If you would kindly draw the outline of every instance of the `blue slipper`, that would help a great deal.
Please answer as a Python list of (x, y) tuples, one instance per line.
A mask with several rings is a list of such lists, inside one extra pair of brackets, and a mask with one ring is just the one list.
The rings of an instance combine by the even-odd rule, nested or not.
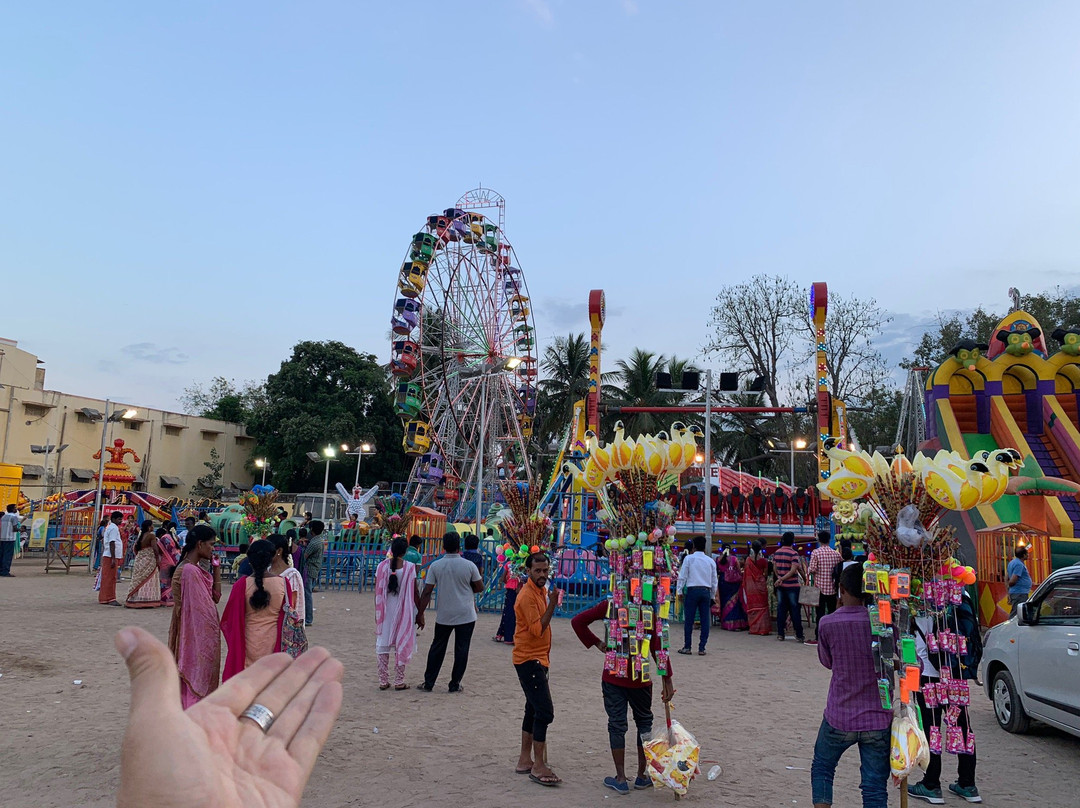
[(629, 793), (630, 789), (627, 781), (618, 781), (616, 777), (609, 776), (604, 778), (604, 785), (607, 787), (612, 789), (621, 795), (625, 795)]

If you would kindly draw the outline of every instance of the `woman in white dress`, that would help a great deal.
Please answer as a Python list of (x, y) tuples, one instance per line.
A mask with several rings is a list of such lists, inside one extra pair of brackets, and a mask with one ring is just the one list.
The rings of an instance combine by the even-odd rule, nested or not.
[(376, 647), (380, 691), (390, 689), (389, 670), (389, 656), (392, 649), (395, 653), (395, 689), (400, 691), (410, 688), (405, 682), (405, 668), (415, 651), (416, 637), (415, 622), (417, 611), (416, 565), (404, 559), (409, 544), (402, 536), (392, 540), (390, 556), (377, 567), (375, 589)]
[(305, 597), (301, 573), (293, 565), (293, 549), (290, 537), (280, 534), (273, 534), (267, 538), (274, 544), (275, 554), (270, 569), (271, 574), (280, 576), (286, 580), (294, 596), (297, 611), (302, 617), (305, 607)]

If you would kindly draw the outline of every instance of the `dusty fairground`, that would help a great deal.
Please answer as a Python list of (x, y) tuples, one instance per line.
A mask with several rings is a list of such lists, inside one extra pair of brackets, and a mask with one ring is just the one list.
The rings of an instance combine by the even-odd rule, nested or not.
[[(371, 596), (350, 591), (316, 594), (318, 611), (310, 639), (332, 650), (347, 666), (343, 712), (305, 793), (305, 806), (425, 806), (600, 805), (621, 798), (600, 785), (604, 776), (612, 773), (599, 682), (602, 656), (579, 646), (567, 620), (556, 620), (551, 676), (557, 716), (549, 734), (551, 763), (565, 784), (547, 790), (514, 773), (522, 699), (510, 661), (510, 648), (490, 642), (497, 620), (493, 614), (480, 616), (463, 694), (446, 693), (449, 658), (435, 693), (377, 691)], [(111, 806), (118, 780), (120, 742), (128, 703), (127, 672), (113, 648), (112, 633), (125, 624), (141, 625), (164, 639), (170, 615), (166, 609), (137, 611), (99, 607), (86, 575), (43, 574), (41, 562), (21, 561), (12, 568), (17, 577), (0, 582), (0, 804), (7, 807)], [(810, 806), (809, 764), (829, 678), (812, 649), (769, 638), (714, 631), (707, 657), (676, 657), (676, 713), (701, 742), (704, 772), (719, 761), (724, 772), (712, 783), (700, 775), (681, 804), (736, 806)], [(1075, 807), (1080, 786), (1080, 740), (1044, 727), (1027, 736), (1010, 736), (996, 726), (988, 700), (976, 698), (972, 711), (979, 747), (978, 783), (987, 805), (1050, 808)], [(836, 806), (859, 806), (855, 750), (843, 759), (836, 786)], [(659, 806), (675, 801), (670, 791), (632, 793), (627, 800)], [(420, 679), (429, 639), (423, 636), (407, 677), (414, 686)], [(955, 760), (946, 756), (944, 777), (955, 776)], [(183, 766), (184, 750), (177, 749), (175, 763)], [(895, 789), (890, 803), (900, 804)]]

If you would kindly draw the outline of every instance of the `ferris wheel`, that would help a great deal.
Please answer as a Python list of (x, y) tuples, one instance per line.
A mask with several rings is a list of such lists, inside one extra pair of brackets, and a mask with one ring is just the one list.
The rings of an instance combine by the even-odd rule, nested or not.
[[(413, 236), (399, 272), (391, 322), (392, 331), (391, 372), (396, 379), (395, 410), (404, 422), (403, 448), (415, 458), (405, 494), (415, 504), (438, 508), (456, 519), (473, 519), (479, 499), (485, 512), (492, 499), (497, 480), (532, 479), (525, 446), (531, 440), (536, 403), (537, 362), (535, 352), (535, 328), (527, 285), (512, 246), (503, 233), (505, 202), (501, 195), (482, 187), (463, 196), (454, 207), (428, 217), (425, 226)], [(482, 209), (497, 210), (498, 223), (478, 211)]]

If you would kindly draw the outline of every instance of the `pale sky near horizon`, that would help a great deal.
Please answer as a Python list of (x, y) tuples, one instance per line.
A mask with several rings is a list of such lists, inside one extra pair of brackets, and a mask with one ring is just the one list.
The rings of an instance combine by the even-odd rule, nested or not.
[(896, 318), (880, 345), (896, 359), (938, 309), (1007, 308), (1006, 290), (1080, 286), (1080, 49), (1080, 5), (1069, 3), (652, 2), (648, 0), (483, 0), (469, 4), (406, 2), (20, 4), (0, 12), (0, 333), (45, 360), (48, 387), (172, 408), (184, 387), (219, 375), (246, 380), (272, 373), (300, 339), (337, 339), (385, 359), (396, 273), (412, 232), (479, 182), (508, 198), (506, 230), (528, 279), (541, 341), (585, 329), (588, 290), (607, 290), (606, 364), (637, 346), (693, 358), (706, 341), (709, 304), (718, 287), (760, 272), (785, 275), (801, 285), (825, 279), (833, 293), (876, 297)]

